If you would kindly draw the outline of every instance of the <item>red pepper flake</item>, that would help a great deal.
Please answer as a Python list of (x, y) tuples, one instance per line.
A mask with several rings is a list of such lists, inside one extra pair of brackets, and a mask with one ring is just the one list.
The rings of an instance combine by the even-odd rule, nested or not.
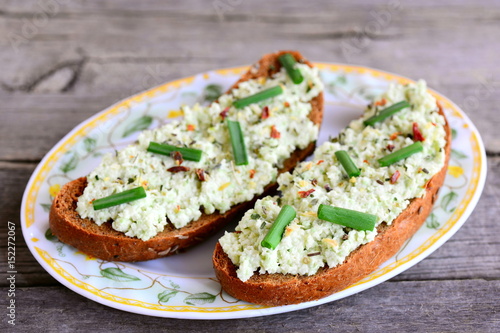
[(394, 132), (394, 133), (390, 135), (390, 138), (391, 140), (395, 140), (401, 133), (402, 132)]
[(249, 176), (252, 180), (253, 179), (256, 172), (254, 169), (250, 169), (252, 170), (249, 170)]
[(313, 179), (312, 181), (311, 179), (311, 184), (314, 186), (316, 186), (318, 182), (317, 179)]
[(413, 125), (413, 140), (416, 141), (424, 141), (425, 139), (422, 134), (418, 126), (418, 123), (414, 122)]
[(182, 154), (178, 151), (172, 151), (170, 155), (174, 160), (176, 165), (178, 166), (182, 164), (184, 160)]
[(368, 160), (364, 159), (366, 160), (363, 160), (364, 163), (369, 164), (370, 164)]
[(269, 108), (268, 106), (264, 106), (262, 110), (261, 119), (265, 119), (269, 118), (270, 114), (269, 112)]
[(315, 189), (311, 189), (307, 191), (298, 191), (298, 195), (302, 198), (306, 198), (307, 197), (315, 191)]
[(276, 128), (274, 124), (272, 127), (271, 125), (271, 138), (274, 138), (279, 139), (281, 136), (281, 134)]
[(320, 160), (315, 164), (319, 165), (324, 162), (324, 160)]
[(290, 103), (286, 101), (284, 103), (284, 107), (290, 107)]
[(377, 101), (375, 104), (375, 106), (383, 106), (387, 103), (386, 99), (384, 99)]
[(196, 175), (197, 175), (199, 180), (201, 181), (205, 181), (206, 179), (206, 175), (204, 170), (202, 169), (196, 169)]
[(239, 234), (243, 232), (241, 231), (234, 231), (235, 234)]
[(392, 176), (391, 175), (390, 182), (391, 184), (395, 184), (398, 180), (400, 176), (400, 173), (397, 169)]
[(220, 117), (224, 120), (227, 116), (228, 112), (230, 108), (231, 107), (227, 107), (220, 113)]
[(395, 146), (391, 144), (388, 144), (386, 148), (387, 149), (391, 152), (394, 150)]
[(189, 171), (190, 169), (189, 167), (181, 166), (176, 166), (172, 167), (166, 170), (173, 173), (175, 173)]
[(437, 126), (437, 124), (433, 122), (430, 123), (435, 127)]
[(189, 131), (194, 131), (196, 127), (195, 126), (194, 124), (188, 124), (186, 128), (188, 132)]

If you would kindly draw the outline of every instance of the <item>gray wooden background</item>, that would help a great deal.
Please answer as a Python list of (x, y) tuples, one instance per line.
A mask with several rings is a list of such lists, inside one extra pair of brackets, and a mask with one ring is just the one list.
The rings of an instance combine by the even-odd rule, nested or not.
[[(7, 220), (17, 223), (16, 258), (18, 271), (16, 285), (17, 318), (15, 328), (9, 327), (5, 313), (8, 285), (5, 278), (0, 278), (2, 327), (13, 331), (155, 331), (159, 329), (171, 332), (212, 331), (250, 332), (344, 332), (359, 331), (500, 332), (500, 125), (500, 65), (500, 3), (492, 1), (412, 1), (400, 0), (374, 1), (316, 1), (226, 0), (190, 1), (130, 0), (121, 1), (47, 0), (26, 1), (0, 0), (0, 247), (2, 251), (0, 270), (4, 277), (6, 272)], [(340, 301), (292, 313), (251, 319), (216, 321), (195, 321), (155, 318), (122, 312), (91, 301), (61, 286), (34, 260), (22, 238), (19, 220), (21, 197), (29, 177), (45, 153), (73, 127), (102, 109), (131, 94), (170, 80), (213, 69), (251, 63), (263, 54), (280, 49), (298, 49), (312, 60), (366, 65), (415, 78), (425, 78), (430, 86), (448, 96), (463, 108), (479, 129), (488, 153), (488, 177), (481, 200), (467, 222), (457, 234), (427, 259), (386, 283)]]

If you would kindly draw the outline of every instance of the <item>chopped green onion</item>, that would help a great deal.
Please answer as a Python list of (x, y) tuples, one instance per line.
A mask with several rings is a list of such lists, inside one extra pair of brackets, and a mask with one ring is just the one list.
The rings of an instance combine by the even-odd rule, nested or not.
[(406, 101), (402, 101), (397, 103), (396, 103), (382, 110), (376, 115), (375, 115), (364, 121), (364, 125), (367, 126), (372, 126), (377, 122), (378, 122), (382, 121), (400, 111), (405, 108), (410, 107), (410, 104)]
[(265, 90), (263, 90), (255, 94), (238, 100), (233, 103), (234, 107), (238, 109), (240, 109), (251, 104), (257, 103), (264, 100), (274, 97), (283, 93), (283, 88), (279, 85)]
[(162, 144), (154, 142), (150, 142), (149, 147), (148, 145), (147, 151), (154, 153), (170, 156), (171, 152), (177, 151), (182, 154), (183, 159), (198, 162), (201, 160), (202, 152), (201, 150), (190, 148), (178, 147), (166, 144)]
[(300, 71), (296, 66), (296, 61), (294, 57), (289, 53), (288, 53), (281, 55), (278, 59), (280, 60), (279, 61), (286, 70), (290, 78), (294, 84), (299, 84), (303, 81), (303, 77)]
[(110, 195), (110, 196), (95, 200), (92, 202), (94, 210), (99, 210), (126, 203), (140, 199), (145, 198), (147, 195), (143, 187), (138, 187), (132, 189)]
[(379, 159), (378, 161), (381, 166), (388, 166), (408, 157), (416, 153), (423, 151), (423, 146), (421, 142), (415, 142), (415, 143), (394, 152)]
[(318, 209), (317, 215), (319, 219), (331, 222), (348, 227), (353, 229), (360, 230), (364, 230), (373, 231), (378, 217), (374, 215), (353, 210), (321, 204)]
[(284, 205), (281, 210), (273, 224), (264, 238), (261, 243), (261, 246), (274, 250), (280, 242), (282, 238), (284, 231), (286, 227), (296, 216), (296, 211), (292, 206), (288, 205)]
[(231, 143), (233, 151), (233, 155), (236, 165), (248, 165), (248, 158), (246, 148), (242, 131), (239, 122), (235, 121), (227, 120), (227, 124), (230, 136)]
[(360, 175), (361, 171), (355, 164), (350, 157), (346, 151), (342, 150), (335, 152), (335, 155), (339, 161), (342, 165), (349, 177), (357, 177)]

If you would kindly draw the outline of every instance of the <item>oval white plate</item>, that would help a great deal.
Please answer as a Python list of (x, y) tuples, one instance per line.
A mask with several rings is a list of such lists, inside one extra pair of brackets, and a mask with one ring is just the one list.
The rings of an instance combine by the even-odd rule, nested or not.
[[(23, 235), (31, 251), (39, 263), (57, 280), (72, 290), (94, 301), (122, 310), (153, 316), (196, 319), (222, 319), (252, 317), (293, 311), (333, 301), (356, 293), (376, 285), (411, 267), (433, 252), (457, 231), (473, 210), (482, 191), (486, 174), (486, 159), (480, 135), (470, 120), (456, 105), (440, 94), (433, 92), (444, 108), (454, 134), (452, 145), (453, 150), (447, 177), (431, 214), (426, 223), (396, 255), (363, 280), (340, 292), (318, 301), (279, 307), (267, 307), (250, 304), (234, 299), (223, 292), (212, 271), (211, 255), (215, 244), (222, 232), (184, 253), (170, 257), (139, 263), (107, 262), (93, 258), (57, 241), (48, 229), (48, 213), (52, 199), (64, 183), (87, 174), (99, 163), (102, 154), (119, 149), (134, 141), (140, 130), (158, 126), (181, 114), (177, 111), (180, 105), (204, 102), (219, 91), (226, 91), (248, 67), (240, 67), (213, 71), (168, 83), (131, 97), (114, 105), (82, 123), (64, 137), (44, 158), (34, 172), (25, 190), (21, 211)], [(367, 68), (337, 64), (317, 63), (325, 84), (325, 115), (318, 144), (335, 135), (353, 119), (359, 116), (370, 99), (385, 90), (390, 82), (407, 83), (411, 80), (392, 74)]]

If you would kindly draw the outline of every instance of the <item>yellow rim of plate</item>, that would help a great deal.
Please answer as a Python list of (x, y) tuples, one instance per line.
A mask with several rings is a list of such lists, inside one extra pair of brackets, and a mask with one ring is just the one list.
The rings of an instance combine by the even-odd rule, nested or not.
[[(25, 212), (26, 229), (30, 227), (36, 222), (34, 216), (36, 197), (48, 173), (61, 156), (98, 124), (109, 119), (134, 103), (138, 103), (146, 99), (152, 98), (168, 91), (192, 83), (197, 75), (190, 77), (170, 82), (133, 96), (114, 105), (94, 118), (77, 130), (55, 149), (39, 168), (28, 191)], [(457, 223), (471, 201), (478, 186), (484, 162), (480, 147), (479, 139), (473, 130), (470, 137), (473, 154), (473, 168), (469, 186), (463, 199), (448, 221), (429, 239), (408, 255), (381, 269), (374, 272), (368, 277), (350, 286), (344, 290), (368, 283), (390, 272), (414, 259), (432, 246)], [(220, 307), (170, 306), (151, 303), (121, 297), (102, 291), (87, 283), (77, 279), (60, 266), (54, 258), (46, 251), (35, 246), (38, 255), (56, 272), (69, 283), (98, 297), (115, 303), (159, 311), (182, 312), (202, 312), (206, 313), (242, 311), (246, 310), (263, 309), (268, 307), (251, 304), (245, 304)], [(379, 77), (389, 81), (395, 81), (402, 84), (410, 83), (415, 81), (400, 76), (369, 68), (358, 66), (322, 63), (313, 63), (319, 70), (342, 71), (346, 73), (369, 74), (374, 77)], [(453, 103), (445, 97), (435, 92), (430, 92), (440, 102), (445, 109), (451, 110), (453, 116), (464, 119), (463, 115)], [(213, 71), (220, 75), (238, 75), (249, 69), (248, 65), (234, 68), (222, 69)], [(207, 74), (204, 78), (208, 78)]]

